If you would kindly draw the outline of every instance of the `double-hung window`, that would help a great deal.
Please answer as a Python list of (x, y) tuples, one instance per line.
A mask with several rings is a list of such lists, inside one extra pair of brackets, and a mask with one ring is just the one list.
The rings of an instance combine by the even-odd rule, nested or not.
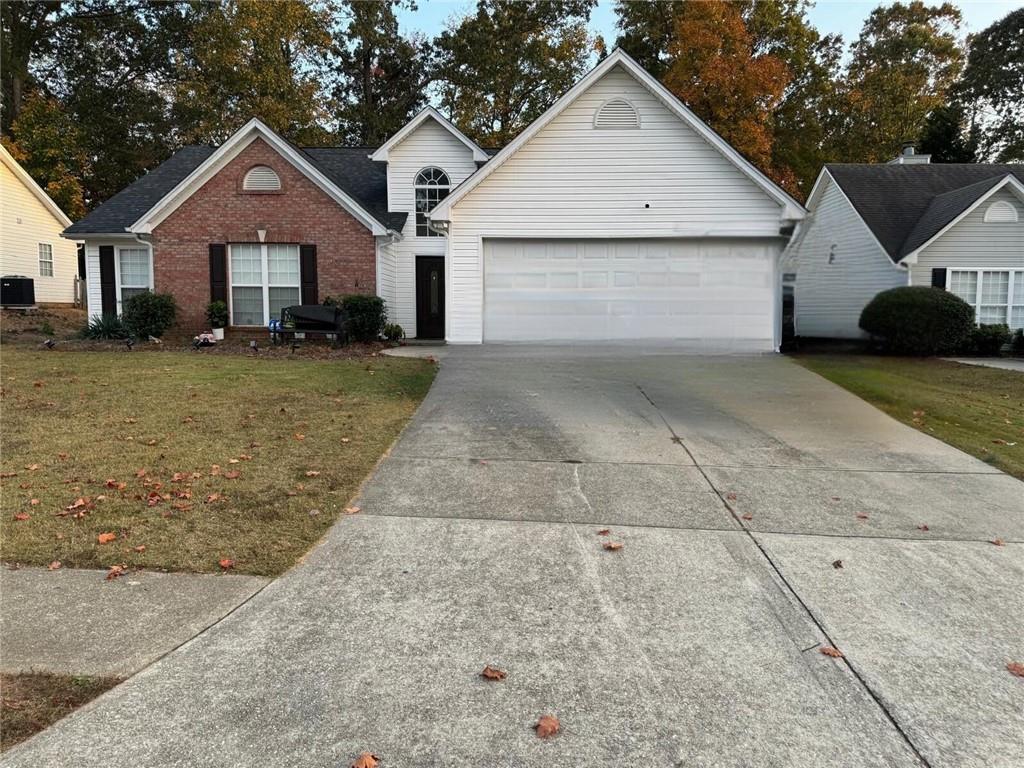
[(120, 300), (122, 304), (135, 295), (149, 291), (152, 287), (152, 277), (150, 253), (148, 248), (131, 247), (118, 249), (118, 274), (120, 290)]
[(300, 261), (298, 244), (232, 244), (230, 248), (231, 326), (265, 326), (271, 318), (279, 318), (282, 308), (301, 303)]
[(38, 256), (39, 276), (52, 277), (54, 274), (52, 244), (38, 243)]
[(980, 324), (1007, 324), (1011, 328), (1024, 328), (1024, 270), (1002, 269), (970, 269), (954, 268), (949, 270), (947, 287), (949, 291), (958, 296), (971, 305), (975, 312), (975, 320)]

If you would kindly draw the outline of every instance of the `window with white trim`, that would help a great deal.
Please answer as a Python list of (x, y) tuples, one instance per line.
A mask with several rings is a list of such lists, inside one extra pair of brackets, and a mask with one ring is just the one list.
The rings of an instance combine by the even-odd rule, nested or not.
[(1008, 324), (1011, 329), (1024, 327), (1024, 270), (976, 269), (954, 269), (949, 270), (947, 289), (970, 304), (975, 311), (975, 320), (980, 324)]
[(152, 274), (149, 248), (131, 247), (132, 248), (118, 248), (118, 274), (120, 294), (120, 300), (122, 304), (135, 295), (152, 290)]
[(430, 211), (442, 200), (448, 196), (451, 186), (449, 176), (442, 170), (435, 167), (429, 167), (419, 172), (415, 180), (416, 237), (439, 237), (441, 234), (429, 228), (426, 214)]
[(38, 254), (39, 276), (53, 277), (54, 273), (52, 244), (42, 243), (38, 243)]
[(279, 176), (271, 167), (263, 165), (252, 167), (246, 174), (243, 181), (243, 190), (253, 192), (268, 192), (279, 191), (281, 188), (281, 182)]
[(265, 326), (271, 318), (279, 319), (282, 308), (301, 303), (301, 284), (299, 246), (291, 244), (231, 244), (230, 249), (229, 269), (231, 326)]

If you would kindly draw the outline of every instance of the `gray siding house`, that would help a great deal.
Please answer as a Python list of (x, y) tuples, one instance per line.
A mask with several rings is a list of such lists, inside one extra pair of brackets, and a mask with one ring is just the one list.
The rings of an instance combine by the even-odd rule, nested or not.
[(862, 309), (880, 291), (903, 285), (928, 285), (952, 291), (973, 306), (979, 323), (1006, 323), (1012, 328), (1024, 328), (1024, 165), (930, 164), (927, 157), (910, 152), (890, 164), (831, 164), (824, 167), (807, 199), (808, 216), (798, 229), (785, 254), (786, 263), (796, 271), (794, 326), (799, 337), (862, 338), (858, 323)]

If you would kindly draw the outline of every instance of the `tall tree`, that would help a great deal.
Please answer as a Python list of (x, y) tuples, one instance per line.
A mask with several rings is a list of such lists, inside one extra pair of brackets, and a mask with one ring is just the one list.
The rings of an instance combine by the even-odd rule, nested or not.
[(977, 160), (977, 138), (968, 128), (964, 108), (959, 104), (953, 103), (936, 108), (929, 114), (917, 142), (917, 149), (923, 154), (930, 155), (932, 163), (971, 163)]
[(508, 142), (578, 80), (585, 70), (593, 47), (585, 26), (596, 0), (478, 0), (475, 13), (456, 22), (436, 39), (438, 65), (436, 70), (440, 103), (456, 124), (471, 137), (484, 144), (502, 144)]
[(323, 86), (331, 43), (329, 6), (296, 1), (264, 2), (257, 0), (229, 0), (216, 4), (193, 5), (192, 45), (181, 58), (174, 93), (174, 117), (184, 143), (221, 143), (254, 115), (286, 138), (299, 142), (318, 143), (327, 136), (323, 125), (329, 113)]
[(662, 80), (671, 64), (669, 49), (675, 34), (677, 17), (686, 0), (666, 0), (662, 2), (636, 2), (632, 0), (615, 0), (615, 9), (617, 20), (616, 24), (620, 32), (615, 44), (631, 56), (655, 78)]
[[(382, 143), (395, 132), (426, 103), (426, 91), (429, 81), (428, 65), (430, 45), (422, 38), (405, 38), (400, 35), (394, 8), (403, 4), (395, 0), (345, 0), (344, 9), (348, 22), (344, 35), (336, 35), (335, 52), (337, 60), (335, 71), (339, 81), (333, 93), (338, 104), (337, 115), (340, 138), (347, 143), (374, 145)], [(407, 7), (416, 8), (411, 2)]]
[(971, 132), (979, 141), (979, 153), (983, 159), (999, 162), (1024, 161), (1024, 7), (1007, 15), (970, 39), (967, 63), (957, 90), (957, 97), (969, 114)]
[(898, 3), (873, 9), (852, 49), (846, 85), (846, 95), (850, 108), (847, 125), (844, 132), (847, 142), (844, 151), (847, 157), (866, 161), (883, 161), (897, 154), (902, 143), (918, 137), (929, 113), (945, 104), (963, 65), (963, 52), (957, 37), (961, 19), (960, 11), (950, 3), (929, 7), (919, 0), (906, 4)]
[(754, 41), (743, 19), (740, 6), (724, 0), (707, 0), (703, 2), (683, 4), (677, 16), (673, 37), (669, 45), (670, 64), (664, 76), (664, 84), (735, 148), (761, 166), (770, 166), (772, 145), (771, 114), (781, 101), (789, 74), (782, 60), (770, 53), (754, 54)]

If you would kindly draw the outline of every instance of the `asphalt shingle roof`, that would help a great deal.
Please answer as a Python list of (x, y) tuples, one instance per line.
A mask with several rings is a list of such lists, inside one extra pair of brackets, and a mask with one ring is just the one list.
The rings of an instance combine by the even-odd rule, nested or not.
[(998, 164), (827, 164), (827, 169), (891, 258), (895, 262), (927, 241), (993, 186), (1008, 175), (1013, 175), (1024, 184), (1024, 165)]

